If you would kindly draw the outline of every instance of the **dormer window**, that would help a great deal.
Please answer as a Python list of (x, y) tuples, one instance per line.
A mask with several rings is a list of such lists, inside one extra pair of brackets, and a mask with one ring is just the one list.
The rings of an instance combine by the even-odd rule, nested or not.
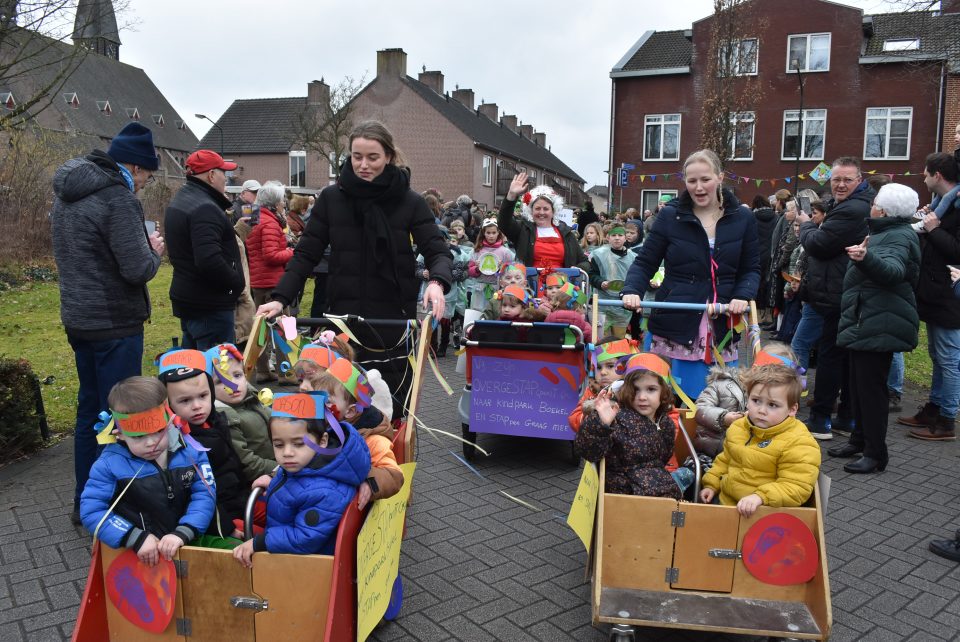
[(883, 44), (883, 52), (915, 51), (920, 49), (920, 41), (917, 37), (916, 39), (895, 39), (885, 40)]
[(178, 130), (184, 130), (186, 129), (186, 125), (184, 121), (180, 120), (175, 120), (175, 125)]
[(140, 115), (137, 107), (133, 108), (126, 108), (125, 110), (128, 117), (132, 120), (140, 121)]
[(109, 101), (97, 101), (97, 106), (99, 111), (106, 116), (112, 116), (112, 109), (110, 105)]
[(152, 119), (155, 124), (160, 127), (164, 127), (164, 119), (162, 114), (154, 114), (153, 116), (152, 114)]
[(66, 103), (75, 109), (79, 107), (80, 104), (78, 96), (76, 92), (72, 92), (70, 93), (64, 93), (63, 97)]
[(16, 106), (16, 102), (14, 96), (11, 92), (0, 92), (0, 102), (5, 108), (9, 110), (13, 110)]

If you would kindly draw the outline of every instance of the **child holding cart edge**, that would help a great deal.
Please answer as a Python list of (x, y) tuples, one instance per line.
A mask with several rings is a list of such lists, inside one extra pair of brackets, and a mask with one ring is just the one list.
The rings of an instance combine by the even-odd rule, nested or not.
[(571, 428), (574, 432), (578, 432), (585, 416), (594, 412), (594, 401), (600, 391), (617, 381), (622, 380), (626, 361), (630, 356), (639, 352), (638, 341), (608, 337), (601, 341), (591, 353), (593, 371), (591, 380), (573, 411), (569, 414), (568, 421)]
[[(332, 554), (338, 525), (344, 512), (370, 468), (370, 454), (364, 442), (350, 424), (338, 422), (326, 408), (326, 394), (322, 392), (307, 393), (279, 393), (273, 399), (270, 435), (280, 469), (266, 487), (267, 518), (265, 531), (235, 548), (233, 552), (234, 558), (244, 567), (252, 568), (254, 552), (298, 554)], [(257, 479), (257, 486), (268, 480)]]
[(80, 507), (81, 519), (89, 532), (112, 548), (131, 548), (145, 565), (155, 566), (161, 556), (170, 561), (180, 547), (193, 541), (206, 530), (214, 514), (216, 493), (213, 476), (205, 453), (182, 442), (167, 403), (167, 394), (163, 384), (154, 378), (135, 376), (117, 383), (108, 395), (110, 411), (102, 414), (97, 442), (106, 446), (92, 467), (89, 479), (82, 493)]
[(676, 425), (669, 413), (672, 407), (673, 393), (668, 383), (670, 379), (670, 367), (661, 357), (648, 353), (633, 355), (627, 362), (622, 386), (614, 393), (608, 388), (601, 391), (595, 401), (595, 412), (585, 417), (574, 443), (577, 451), (586, 461), (597, 462), (606, 458), (606, 493), (681, 498), (681, 486), (665, 468), (673, 455)]
[(802, 505), (811, 496), (819, 474), (822, 454), (817, 442), (803, 423), (795, 417), (802, 388), (800, 373), (772, 355), (767, 362), (753, 367), (742, 375), (743, 388), (748, 391), (747, 414), (730, 425), (726, 432), (722, 451), (702, 480), (701, 500), (707, 504), (719, 496), (719, 503), (736, 507), (742, 516), (750, 517), (760, 505), (776, 507), (794, 507)]

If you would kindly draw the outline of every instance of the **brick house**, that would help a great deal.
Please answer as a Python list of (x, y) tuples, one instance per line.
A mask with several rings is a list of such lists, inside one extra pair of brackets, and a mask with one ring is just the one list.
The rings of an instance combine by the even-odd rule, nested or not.
[[(532, 181), (549, 184), (574, 205), (584, 202), (584, 180), (552, 153), (546, 142), (546, 133), (535, 131), (532, 125), (520, 123), (515, 115), (499, 115), (496, 103), (475, 104), (474, 91), (457, 87), (453, 92), (445, 91), (443, 73), (424, 69), (416, 79), (407, 75), (407, 54), (399, 48), (377, 51), (377, 75), (351, 101), (354, 122), (372, 118), (382, 121), (393, 134), (412, 171), (412, 188), (419, 191), (437, 187), (448, 200), (465, 193), (491, 208), (498, 206), (516, 172), (523, 170), (530, 172)], [(241, 165), (232, 181), (236, 185), (246, 178), (281, 180), (297, 191), (315, 191), (333, 182), (329, 160), (297, 149), (294, 142), (297, 117), (308, 102), (328, 102), (330, 87), (320, 80), (308, 83), (307, 97), (236, 100), (217, 121), (223, 132), (225, 155)], [(220, 132), (213, 127), (201, 141), (200, 146), (218, 150)]]
[[(865, 171), (892, 175), (926, 195), (920, 176), (926, 154), (938, 149), (953, 149), (953, 128), (960, 114), (960, 39), (960, 1), (944, 2), (943, 12), (906, 12), (865, 16), (861, 10), (824, 0), (769, 0), (753, 4), (750, 23), (765, 25), (763, 32), (751, 33), (726, 49), (739, 54), (731, 82), (743, 85), (745, 76), (759, 79), (764, 95), (747, 109), (730, 115), (734, 127), (733, 158), (725, 160), (726, 175), (743, 201), (782, 188), (811, 187), (820, 192), (827, 188), (808, 177), (814, 167), (844, 154), (862, 157)], [(644, 33), (612, 70), (611, 177), (622, 164), (635, 164), (622, 191), (623, 207), (651, 208), (661, 194), (683, 189), (679, 174), (684, 157), (699, 148), (701, 135), (700, 106), (704, 98), (706, 70), (710, 48), (714, 15), (695, 22), (692, 29)], [(803, 81), (803, 106), (800, 112), (799, 80)], [(621, 187), (614, 185), (614, 197), (619, 199)]]

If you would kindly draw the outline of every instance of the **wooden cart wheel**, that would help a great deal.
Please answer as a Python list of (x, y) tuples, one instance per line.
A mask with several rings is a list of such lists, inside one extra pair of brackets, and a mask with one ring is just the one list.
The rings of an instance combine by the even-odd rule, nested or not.
[(476, 444), (477, 440), (477, 433), (471, 432), (468, 424), (462, 422), (462, 436), (465, 441), (463, 444), (463, 454), (467, 460), (472, 461), (475, 459), (477, 450), (472, 444)]

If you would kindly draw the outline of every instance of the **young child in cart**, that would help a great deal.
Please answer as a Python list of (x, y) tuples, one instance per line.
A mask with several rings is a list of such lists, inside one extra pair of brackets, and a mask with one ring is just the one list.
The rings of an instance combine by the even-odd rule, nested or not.
[(267, 506), (266, 528), (264, 532), (236, 547), (233, 552), (234, 558), (244, 567), (252, 567), (254, 552), (298, 554), (333, 554), (336, 532), (343, 513), (370, 468), (370, 455), (365, 443), (349, 424), (341, 424), (330, 416), (326, 409), (326, 393), (280, 393), (273, 399), (270, 435), (280, 469), (269, 483), (265, 495)]
[(707, 504), (717, 498), (722, 505), (736, 505), (741, 515), (749, 517), (762, 505), (777, 507), (794, 507), (802, 505), (812, 494), (821, 466), (821, 452), (817, 442), (803, 423), (796, 418), (802, 386), (801, 376), (794, 367), (788, 365), (780, 358), (760, 352), (754, 366), (742, 375), (743, 388), (748, 391), (746, 416), (734, 421), (726, 431), (722, 450), (702, 480), (701, 500)]
[(594, 401), (598, 393), (615, 382), (622, 380), (626, 361), (631, 355), (639, 353), (638, 341), (627, 339), (621, 339), (611, 336), (602, 340), (593, 351), (591, 355), (593, 370), (593, 375), (586, 389), (568, 419), (569, 425), (574, 432), (579, 431), (584, 417), (594, 412)]
[[(512, 262), (506, 264), (501, 267), (498, 277), (498, 284), (500, 291), (510, 286), (518, 286), (522, 289), (526, 289), (526, 267), (521, 262)], [(499, 320), (501, 315), (500, 306), (500, 299), (494, 294), (488, 302), (480, 318), (486, 320)]]
[(115, 385), (108, 395), (110, 411), (102, 416), (97, 442), (106, 446), (92, 467), (90, 477), (81, 495), (80, 514), (84, 525), (95, 537), (112, 548), (129, 548), (148, 566), (157, 565), (160, 555), (169, 561), (181, 546), (190, 543), (205, 532), (213, 517), (215, 508), (214, 480), (206, 454), (181, 441), (179, 432), (173, 424), (173, 415), (168, 406), (166, 389), (157, 379), (137, 376), (125, 379)]
[[(583, 310), (587, 298), (584, 290), (569, 281), (565, 280), (563, 284), (549, 294), (549, 313), (544, 320), (549, 323), (562, 323), (579, 327), (583, 334), (583, 343), (592, 343), (592, 327), (587, 321)], [(573, 343), (572, 336), (567, 343)]]
[(543, 321), (547, 316), (547, 312), (535, 306), (529, 293), (522, 285), (509, 285), (494, 294), (494, 300), (498, 302), (500, 312), (499, 321)]
[(633, 355), (627, 362), (622, 386), (614, 393), (607, 389), (601, 391), (595, 400), (595, 412), (585, 417), (575, 440), (575, 448), (585, 460), (595, 462), (606, 459), (606, 493), (666, 497), (680, 499), (682, 491), (678, 483), (665, 468), (673, 456), (677, 425), (670, 413), (673, 401), (673, 392), (668, 384), (670, 377), (670, 366), (659, 356), (649, 353)]

